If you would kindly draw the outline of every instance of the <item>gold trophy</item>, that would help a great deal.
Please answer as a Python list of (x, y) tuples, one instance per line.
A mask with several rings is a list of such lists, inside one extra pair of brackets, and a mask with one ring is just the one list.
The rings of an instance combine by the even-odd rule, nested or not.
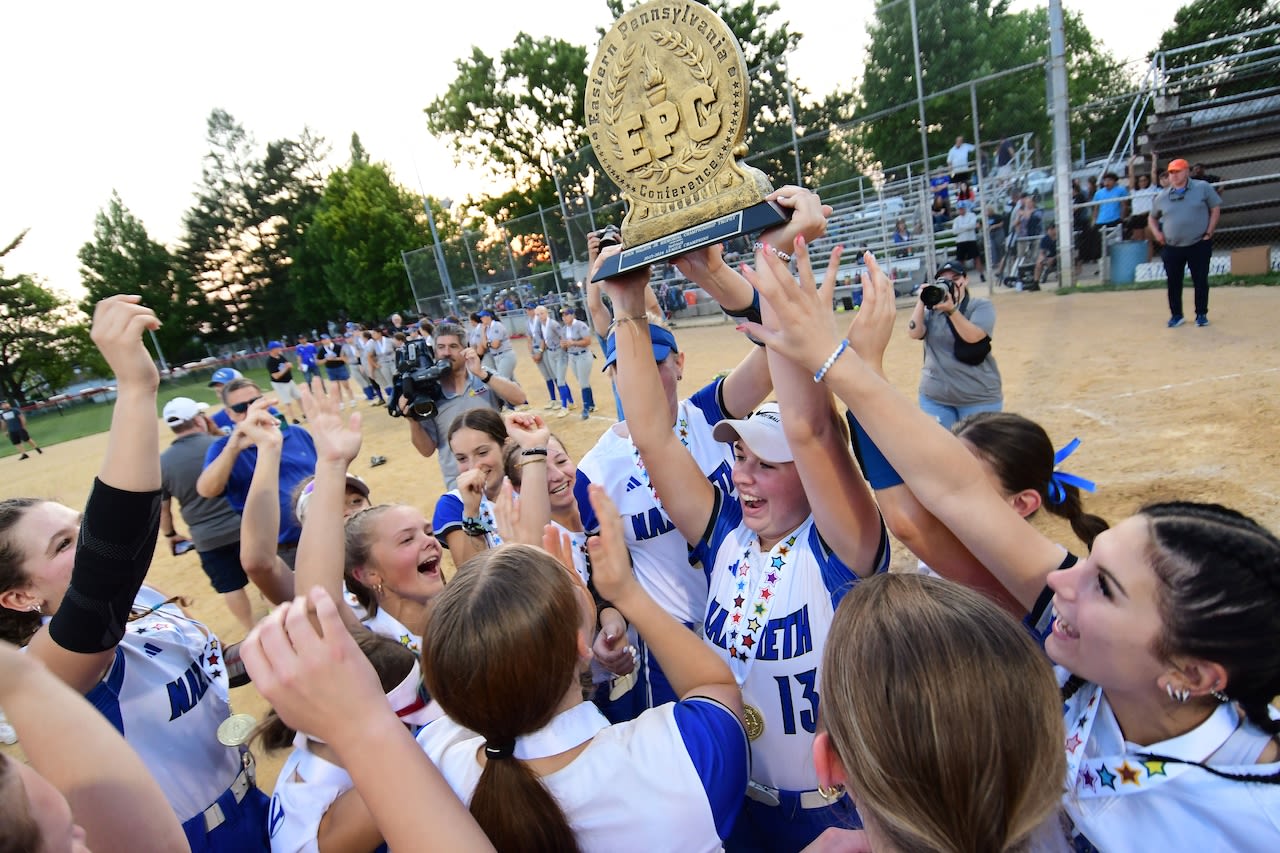
[(709, 8), (693, 0), (653, 0), (624, 13), (604, 37), (590, 71), (585, 102), (586, 123), (591, 143), (601, 166), (620, 189), (629, 206), (621, 228), (623, 252), (604, 263), (595, 281), (740, 235), (770, 228), (788, 218), (781, 208), (765, 200), (773, 188), (762, 172), (741, 162), (749, 86), (748, 72), (742, 50), (728, 26)]

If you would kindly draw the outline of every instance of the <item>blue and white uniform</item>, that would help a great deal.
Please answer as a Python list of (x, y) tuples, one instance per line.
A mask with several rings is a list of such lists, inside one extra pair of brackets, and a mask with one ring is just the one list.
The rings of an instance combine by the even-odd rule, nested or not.
[[(448, 533), (462, 529), (465, 515), (464, 504), (458, 489), (454, 489), (440, 497), (437, 501), (432, 520), (432, 528), (437, 539), (447, 547), (446, 540)], [(485, 538), (487, 548), (494, 548), (503, 543), (496, 531), (496, 520), (494, 512), (494, 503), (481, 493), (479, 509), (479, 516), (487, 531)]]
[(134, 612), (146, 614), (128, 623), (111, 665), (103, 679), (85, 697), (120, 731), (161, 787), (183, 826), (193, 851), (262, 849), (266, 797), (249, 782), (239, 749), (218, 743), (217, 728), (229, 715), (228, 681), (219, 640), (200, 623), (185, 616), (179, 607), (153, 589), (143, 586), (135, 597)]
[[(583, 852), (647, 853), (654, 850), (719, 851), (740, 807), (748, 769), (748, 747), (741, 724), (723, 705), (708, 699), (694, 698), (649, 710), (635, 720), (612, 725), (588, 702), (558, 714), (545, 729), (516, 740), (515, 757), (526, 760), (558, 754), (591, 738), (591, 743), (569, 765), (541, 779), (563, 810)], [(484, 739), (445, 718), (425, 726), (417, 740), (459, 797), (468, 803), (483, 770), (475, 759)]]
[(300, 734), (294, 740), (295, 748), (281, 768), (269, 806), (268, 829), (272, 853), (319, 853), (317, 837), (321, 820), (337, 798), (354, 787), (353, 780), (344, 769), (312, 753), (308, 748), (309, 739)]
[[(662, 608), (689, 628), (702, 623), (708, 588), (705, 572), (691, 557), (689, 544), (664, 511), (652, 485), (643, 462), (623, 423), (610, 427), (578, 464), (575, 493), (584, 525), (589, 532), (599, 527), (587, 496), (590, 483), (600, 484), (618, 508), (623, 522), (623, 532), (638, 581)], [(712, 438), (713, 426), (726, 418), (722, 397), (723, 378), (718, 378), (679, 404), (673, 429), (709, 481), (732, 494), (732, 446)], [(656, 665), (641, 649), (645, 689), (641, 707), (652, 707), (677, 699)]]
[[(743, 691), (744, 703), (758, 712), (764, 728), (752, 742), (751, 799), (744, 812), (745, 834), (764, 850), (800, 849), (826, 827), (852, 819), (851, 811), (829, 803), (817, 793), (819, 781), (811, 758), (819, 711), (819, 675), (825, 643), (839, 601), (860, 579), (824, 542), (810, 517), (767, 552), (762, 552), (758, 536), (744, 524), (740, 502), (717, 488), (717, 505), (709, 529), (692, 554), (706, 567), (710, 589), (702, 625), (703, 635), (729, 665)], [(889, 556), (887, 534), (883, 529), (874, 571), (887, 571)]]
[[(1163, 742), (1144, 747), (1126, 741), (1102, 690), (1086, 682), (1064, 705), (1068, 775), (1063, 804), (1078, 834), (1076, 850), (1136, 850), (1257, 851), (1280, 849), (1280, 786), (1221, 778), (1187, 761), (1205, 763), (1222, 773), (1265, 777), (1280, 774), (1280, 762), (1257, 764), (1271, 738), (1248, 722), (1233, 703), (1223, 703), (1197, 729)], [(1060, 683), (1066, 683), (1069, 673), (1056, 667)]]

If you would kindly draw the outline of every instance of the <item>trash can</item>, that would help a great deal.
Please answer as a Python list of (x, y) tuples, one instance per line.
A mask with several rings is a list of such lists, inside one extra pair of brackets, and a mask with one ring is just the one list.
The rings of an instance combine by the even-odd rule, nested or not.
[(1146, 261), (1147, 241), (1143, 240), (1118, 241), (1109, 247), (1110, 275), (1110, 283), (1134, 283), (1136, 279), (1136, 269), (1138, 265)]

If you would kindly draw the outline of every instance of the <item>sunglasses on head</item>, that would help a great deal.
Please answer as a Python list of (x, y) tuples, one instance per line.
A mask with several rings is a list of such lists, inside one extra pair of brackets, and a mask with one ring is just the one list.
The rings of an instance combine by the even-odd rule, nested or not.
[(231, 411), (238, 414), (245, 414), (252, 405), (263, 397), (259, 396), (249, 400), (228, 406)]

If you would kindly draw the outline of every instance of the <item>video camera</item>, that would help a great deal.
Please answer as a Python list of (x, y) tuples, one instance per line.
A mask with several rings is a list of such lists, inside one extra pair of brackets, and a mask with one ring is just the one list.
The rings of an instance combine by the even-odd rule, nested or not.
[(957, 295), (954, 281), (944, 276), (939, 276), (934, 283), (922, 287), (920, 293), (920, 299), (924, 306), (931, 309), (942, 302), (949, 295), (954, 302)]
[(416, 339), (407, 341), (404, 347), (396, 351), (395, 373), (393, 379), (393, 391), (388, 404), (389, 413), (394, 417), (400, 417), (399, 399), (403, 398), (408, 401), (407, 414), (418, 420), (425, 420), (435, 417), (437, 410), (437, 402), (445, 397), (439, 380), (452, 370), (452, 363), (448, 358), (434, 359), (431, 347), (423, 340)]
[(621, 233), (617, 226), (611, 224), (596, 232), (599, 237), (599, 248), (603, 249), (609, 246), (621, 244)]

